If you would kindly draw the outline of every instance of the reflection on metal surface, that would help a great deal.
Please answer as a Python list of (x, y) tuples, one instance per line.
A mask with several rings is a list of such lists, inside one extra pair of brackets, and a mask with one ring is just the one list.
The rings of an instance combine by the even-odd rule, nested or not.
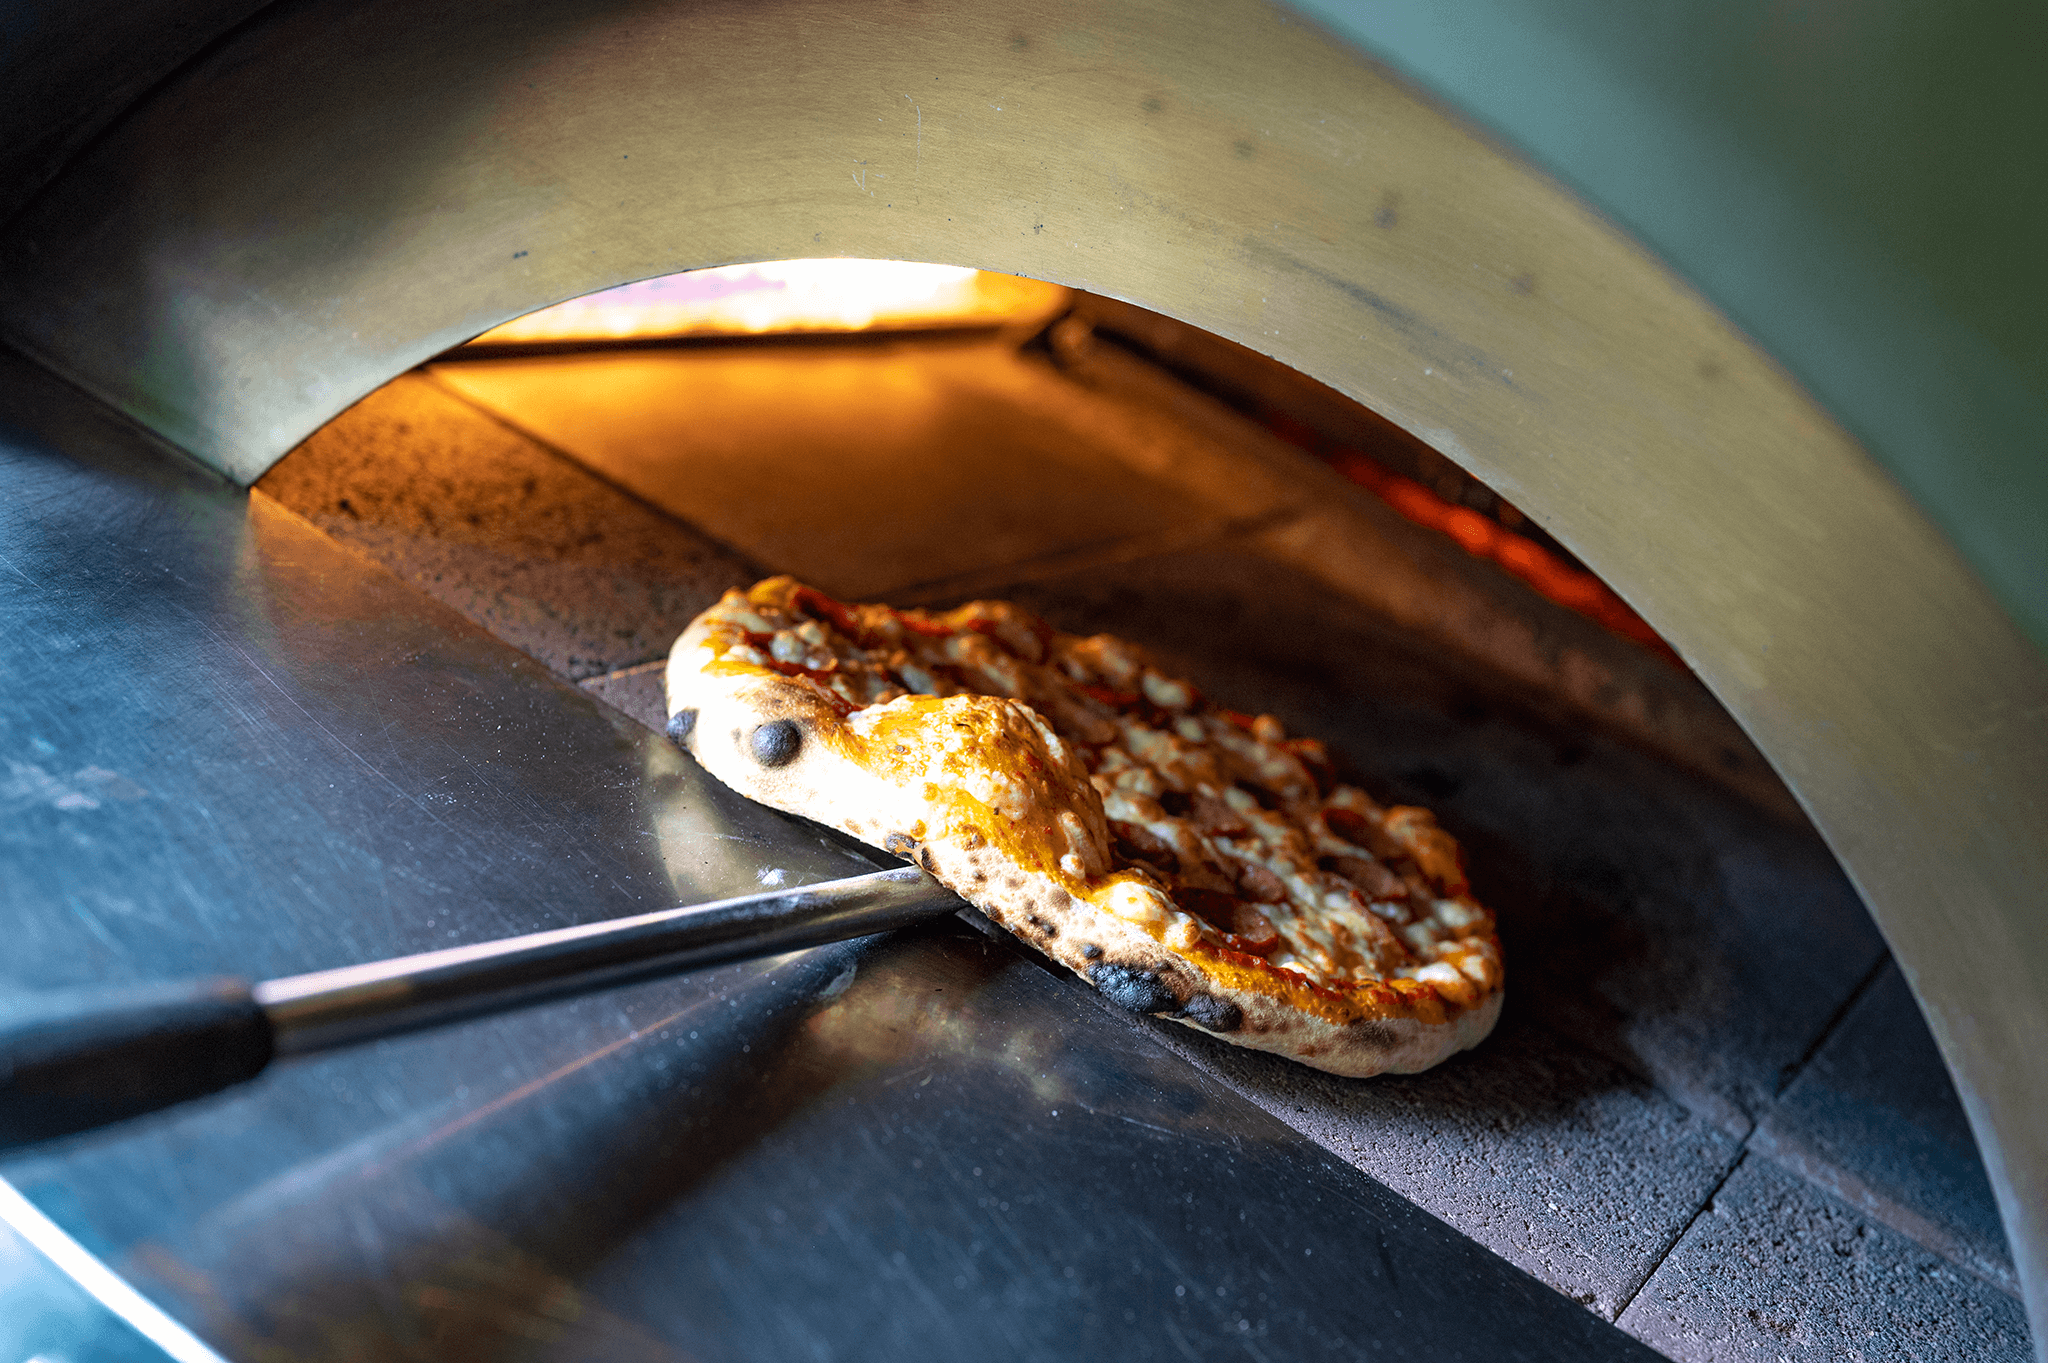
[(820, 259), (773, 261), (686, 272), (628, 284), (557, 304), (494, 327), (469, 343), (475, 347), (795, 332), (856, 331), (873, 327), (920, 328), (1002, 325), (1053, 313), (1068, 291), (1041, 281), (951, 266), (887, 260)]
[(128, 1260), (145, 1282), (167, 1289), (237, 1356), (488, 1358), (520, 1345), (580, 1356), (1074, 1357), (1081, 1352), (1161, 1359), (1249, 1342), (1276, 1357), (1323, 1350), (1421, 1358), (1477, 1349), (1530, 1358), (1648, 1358), (1648, 1352), (1224, 1095), (1009, 947), (959, 932), (821, 950), (688, 999), (650, 988), (625, 1004), (633, 1031), (598, 1044), (590, 1015), (557, 1014), (545, 1029), (590, 1049), (523, 1082), (468, 1093), (430, 1125), (393, 1121), (393, 1137), (194, 1207), (191, 1225), (166, 1224)]
[[(168, 1358), (176, 1363), (223, 1363), (220, 1356), (101, 1262), (5, 1180), (0, 1178), (0, 1358), (72, 1363), (125, 1363)], [(115, 1318), (109, 1322), (73, 1298), (67, 1288), (83, 1294)]]

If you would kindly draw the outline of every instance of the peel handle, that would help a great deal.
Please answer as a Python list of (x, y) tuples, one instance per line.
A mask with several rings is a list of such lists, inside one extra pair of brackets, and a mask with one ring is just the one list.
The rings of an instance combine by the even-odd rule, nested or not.
[(92, 987), (22, 993), (0, 1001), (0, 1150), (101, 1126), (215, 1092), (254, 1077), (270, 1062), (274, 1051), (271, 1023), (245, 980), (209, 979), (122, 987)]

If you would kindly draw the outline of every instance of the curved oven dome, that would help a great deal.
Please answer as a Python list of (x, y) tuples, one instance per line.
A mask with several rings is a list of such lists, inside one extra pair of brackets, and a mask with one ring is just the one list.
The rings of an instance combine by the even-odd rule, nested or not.
[(1939, 536), (1834, 422), (1704, 301), (1596, 214), (1352, 52), (1264, 5), (1096, 6), (1083, 17), (926, 6), (900, 26), (843, 5), (504, 7), (380, 0), (293, 6), (246, 26), (97, 141), (11, 227), (0, 311), (10, 341), (198, 458), (248, 483), (332, 415), (394, 375), (513, 316), (625, 281), (733, 262), (837, 255), (933, 261), (1033, 276), (1136, 302), (1278, 358), (1383, 414), (1513, 500), (1620, 592), (1712, 689), (1786, 779), (1857, 884), (1915, 988), (1975, 1122), (2041, 1332), (2048, 1224), (2048, 942), (2037, 929), (2048, 865), (2048, 677), (2039, 658)]

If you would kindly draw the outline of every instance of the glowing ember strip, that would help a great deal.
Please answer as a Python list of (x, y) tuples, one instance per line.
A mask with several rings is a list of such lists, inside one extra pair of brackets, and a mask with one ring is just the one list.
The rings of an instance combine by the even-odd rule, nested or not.
[(1352, 481), (1372, 491), (1407, 520), (1448, 535), (1471, 555), (1491, 560), (1547, 599), (1580, 613), (1683, 669), (1683, 660), (1653, 629), (1595, 575), (1567, 564), (1547, 548), (1509, 530), (1481, 512), (1448, 501), (1421, 483), (1390, 471), (1359, 450), (1301, 439), (1294, 423), (1283, 418), (1268, 421), (1269, 427), (1293, 444), (1308, 449)]
[(477, 338), (472, 344), (496, 345), (721, 335), (1000, 325), (1022, 317), (1048, 316), (1064, 306), (1069, 292), (1061, 286), (963, 267), (868, 259), (809, 259), (743, 264), (680, 273), (636, 282), (570, 300), (510, 321)]

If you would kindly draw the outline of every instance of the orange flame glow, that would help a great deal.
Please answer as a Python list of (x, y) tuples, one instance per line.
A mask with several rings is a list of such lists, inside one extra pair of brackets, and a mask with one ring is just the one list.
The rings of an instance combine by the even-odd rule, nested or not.
[(1065, 305), (1069, 291), (1057, 285), (963, 267), (869, 259), (802, 259), (727, 266), (658, 277), (587, 295), (520, 317), (478, 337), (472, 344), (520, 344), (796, 332), (840, 332), (887, 326), (894, 329), (1002, 325), (1021, 318), (1049, 317)]
[(1471, 555), (1492, 561), (1550, 601), (1578, 612), (1683, 669), (1683, 660), (1649, 625), (1595, 575), (1566, 563), (1555, 553), (1476, 510), (1452, 503), (1421, 483), (1391, 471), (1358, 449), (1331, 445), (1286, 418), (1269, 418), (1268, 426), (1291, 443), (1313, 452), (1351, 481), (1369, 489), (1410, 522), (1447, 534)]

